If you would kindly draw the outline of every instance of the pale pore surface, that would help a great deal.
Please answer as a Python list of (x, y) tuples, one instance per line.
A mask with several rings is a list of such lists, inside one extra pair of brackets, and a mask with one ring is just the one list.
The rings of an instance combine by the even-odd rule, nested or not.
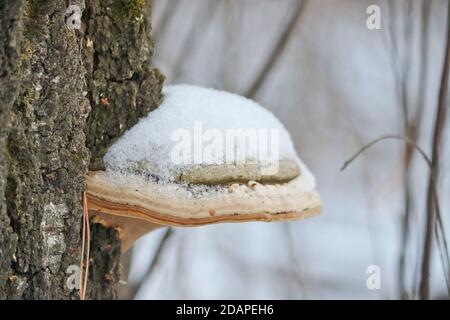
[[(199, 165), (218, 165), (229, 163), (227, 156), (232, 152), (236, 163), (249, 162), (266, 164), (275, 162), (273, 156), (277, 155), (277, 160), (291, 160), (297, 162), (301, 168), (301, 175), (305, 175), (304, 180), (314, 184), (314, 179), (296, 154), (292, 141), (289, 134), (277, 118), (269, 111), (250, 99), (234, 94), (217, 90), (188, 85), (173, 85), (164, 88), (164, 100), (160, 107), (141, 120), (112, 145), (104, 158), (106, 171), (111, 174), (121, 173), (134, 175), (142, 173), (149, 175), (156, 176), (163, 181), (172, 182), (184, 171)], [(220, 152), (209, 153), (204, 151), (213, 140), (199, 142), (194, 138), (203, 133), (221, 134), (224, 138), (228, 130), (245, 130), (252, 129), (258, 132), (258, 139), (265, 135), (259, 133), (265, 131), (269, 138), (266, 143), (268, 147), (267, 152), (261, 152), (260, 148), (249, 147), (247, 139), (234, 139), (234, 150), (225, 149), (226, 141), (222, 141), (224, 145)], [(180, 140), (174, 140), (174, 132), (180, 133), (181, 128), (183, 134), (189, 133), (192, 144), (201, 143), (202, 148), (191, 147), (188, 156), (191, 162), (180, 164), (173, 160), (173, 149), (180, 145)], [(271, 153), (271, 130), (277, 130), (279, 138), (273, 138), (278, 141), (277, 152)], [(144, 164), (144, 170), (135, 170)], [(205, 139), (204, 135), (199, 137)]]

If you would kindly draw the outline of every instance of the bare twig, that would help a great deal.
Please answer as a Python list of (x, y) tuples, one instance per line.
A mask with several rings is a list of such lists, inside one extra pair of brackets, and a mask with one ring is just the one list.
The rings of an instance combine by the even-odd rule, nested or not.
[(275, 45), (274, 48), (269, 55), (260, 72), (256, 78), (252, 85), (247, 91), (245, 95), (252, 98), (255, 97), (259, 90), (263, 84), (267, 76), (270, 72), (280, 56), (283, 52), (289, 40), (295, 29), (296, 24), (300, 17), (302, 11), (307, 0), (298, 0), (296, 9), (295, 9), (293, 14)]
[[(90, 223), (89, 219), (86, 192), (83, 192), (83, 214), (82, 219), (83, 217), (82, 234), (82, 244), (80, 264), (80, 290), (79, 288), (80, 294), (80, 300), (85, 300), (86, 296), (87, 282), (89, 274), (90, 246)], [(85, 242), (87, 248), (85, 253)]]
[[(425, 105), (426, 82), (427, 76), (427, 68), (428, 46), (427, 46), (430, 4), (428, 0), (423, 0), (419, 8), (422, 17), (421, 32), (420, 36), (421, 44), (418, 94), (416, 108), (411, 120), (405, 112), (404, 117), (404, 126), (405, 135), (415, 142), (417, 142), (420, 129), (420, 123)], [(405, 283), (406, 265), (406, 258), (408, 242), (410, 235), (410, 226), (412, 218), (413, 202), (413, 188), (411, 164), (413, 159), (413, 154), (414, 148), (409, 144), (405, 144), (404, 157), (404, 182), (405, 186), (404, 191), (404, 214), (401, 226), (401, 247), (398, 268), (399, 289), (401, 298), (406, 299), (411, 297), (407, 292)], [(408, 78), (404, 73), (402, 76), (402, 100), (405, 105), (402, 109), (407, 110), (412, 106), (410, 100), (405, 98), (407, 89), (406, 83)], [(410, 64), (410, 58), (404, 62)]]
[[(432, 173), (430, 177), (431, 194), (434, 199), (436, 214), (438, 221), (435, 230), (438, 241), (441, 263), (443, 268), (446, 281), (447, 289), (450, 296), (450, 276), (448, 271), (450, 263), (449, 251), (441, 217), (441, 213), (437, 191), (437, 186), (435, 177)], [(418, 144), (407, 137), (394, 134), (388, 134), (374, 140), (364, 146), (355, 154), (351, 158), (347, 160), (341, 168), (342, 171), (364, 152), (371, 147), (381, 141), (391, 139), (402, 140), (411, 145), (418, 151), (427, 164), (427, 165), (431, 173), (433, 166), (432, 165), (432, 160), (428, 157), (426, 153)]]
[(440, 147), (442, 138), (442, 134), (445, 123), (446, 113), (446, 99), (448, 87), (448, 80), (450, 57), (450, 43), (449, 39), (450, 35), (450, 1), (448, 4), (446, 40), (446, 51), (444, 60), (440, 86), (438, 104), (435, 122), (432, 146), (432, 166), (429, 180), (427, 198), (427, 223), (423, 254), (421, 273), (420, 292), (420, 297), (423, 299), (430, 299), (429, 280), (430, 263), (432, 248), (432, 235), (435, 227), (436, 219), (436, 202), (433, 196), (433, 190), (434, 180), (437, 179), (439, 172)]
[(350, 159), (346, 160), (340, 170), (343, 171), (347, 168), (348, 164), (349, 165), (364, 152), (371, 147), (381, 141), (391, 139), (402, 140), (409, 144), (413, 145), (414, 147), (421, 155), (427, 163), (427, 164), (431, 169), (431, 161), (430, 159), (422, 148), (416, 143), (407, 137), (400, 135), (393, 134), (389, 134), (380, 137), (363, 146), (358, 152), (353, 155)]
[[(421, 49), (421, 61), (419, 73), (419, 77), (420, 81), (418, 90), (417, 107), (418, 110), (413, 119), (413, 123), (416, 123), (416, 126), (412, 128), (411, 132), (406, 134), (414, 139), (414, 133), (416, 137), (418, 137), (420, 128), (419, 119), (422, 119), (423, 112), (426, 107), (426, 96), (428, 69), (427, 67), (428, 63), (428, 36), (431, 6), (431, 2), (427, 0), (423, 0), (422, 5), (422, 10)], [(417, 253), (417, 261), (414, 265), (413, 275), (414, 279), (418, 278), (421, 260), (420, 258), (421, 252), (421, 247), (416, 249)], [(414, 281), (412, 289), (413, 297), (417, 296), (418, 288), (418, 281)], [(405, 259), (406, 251), (403, 247), (403, 263), (405, 266)], [(412, 189), (412, 183), (414, 182), (409, 181), (407, 185), (407, 189)], [(400, 266), (400, 275), (404, 274), (404, 267)], [(407, 178), (411, 181), (411, 176)], [(405, 221), (405, 223), (409, 223), (409, 221)]]
[(85, 223), (87, 206), (85, 204), (85, 192), (83, 192), (83, 206), (82, 225), (82, 229), (81, 250), (80, 262), (79, 269), (80, 267), (79, 281), (79, 292), (80, 300), (84, 300), (84, 292), (83, 288), (84, 284), (84, 263), (85, 253), (86, 231), (86, 221)]

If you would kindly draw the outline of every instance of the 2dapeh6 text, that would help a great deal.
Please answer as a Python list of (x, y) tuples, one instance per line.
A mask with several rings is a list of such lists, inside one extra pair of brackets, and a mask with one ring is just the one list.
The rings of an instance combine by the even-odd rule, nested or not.
[(191, 306), (184, 304), (182, 306), (178, 306), (176, 310), (176, 315), (203, 315), (203, 317), (207, 317), (211, 314), (232, 315), (269, 315), (274, 314), (273, 305), (249, 304), (221, 304), (218, 308), (214, 306)]

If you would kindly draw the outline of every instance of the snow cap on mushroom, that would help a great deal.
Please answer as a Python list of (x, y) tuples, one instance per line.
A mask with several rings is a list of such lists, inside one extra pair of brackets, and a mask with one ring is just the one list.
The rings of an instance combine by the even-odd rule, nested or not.
[[(133, 229), (133, 235), (125, 232), (123, 237), (128, 245), (139, 235), (160, 225), (191, 226), (222, 222), (265, 221), (298, 219), (318, 214), (320, 210), (320, 199), (315, 187), (314, 177), (297, 155), (288, 132), (273, 114), (252, 100), (233, 94), (217, 90), (185, 85), (177, 85), (164, 88), (164, 100), (161, 106), (140, 121), (111, 146), (104, 159), (107, 172), (90, 172), (86, 178), (90, 210), (109, 225), (119, 225), (124, 229)], [(182, 149), (182, 161), (174, 161), (174, 152), (177, 148)], [(228, 130), (233, 130), (234, 137), (231, 146), (227, 144)], [(212, 152), (206, 150), (211, 143), (211, 136), (217, 140)], [(250, 140), (256, 136), (258, 140), (263, 134), (262, 143), (243, 139), (242, 134)], [(133, 219), (132, 224), (123, 224), (123, 219)], [(260, 148), (267, 148), (267, 143), (272, 145), (262, 153)], [(276, 171), (268, 170), (275, 164)], [(209, 139), (209, 145), (202, 144)], [(270, 138), (277, 142), (271, 144)], [(267, 140), (271, 132), (275, 133)]]
[[(270, 180), (271, 175), (286, 180), (290, 180), (299, 174), (297, 165), (300, 161), (295, 151), (290, 135), (279, 120), (269, 111), (250, 99), (228, 92), (188, 85), (173, 85), (164, 88), (164, 100), (162, 105), (140, 121), (111, 146), (104, 159), (107, 172), (145, 173), (153, 175), (160, 179), (172, 182), (179, 180), (182, 173), (189, 180), (195, 170), (210, 171), (208, 177), (218, 175), (225, 164), (225, 170), (234, 171), (236, 177), (240, 171), (244, 170), (256, 180)], [(233, 178), (232, 171), (229, 178)]]

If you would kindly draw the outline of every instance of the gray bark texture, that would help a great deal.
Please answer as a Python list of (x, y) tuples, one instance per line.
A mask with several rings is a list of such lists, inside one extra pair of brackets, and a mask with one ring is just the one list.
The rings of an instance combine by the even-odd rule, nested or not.
[[(88, 169), (95, 170), (103, 169), (102, 158), (109, 145), (140, 118), (158, 106), (162, 98), (161, 90), (164, 77), (149, 65), (149, 59), (153, 52), (153, 44), (150, 37), (150, 19), (151, 5), (149, 0), (81, 0), (68, 2), (57, 0), (2, 0), (0, 4), (0, 299), (79, 299), (78, 291), (67, 285), (70, 276), (69, 265), (79, 266), (81, 252), (82, 193), (85, 187), (84, 176)], [(120, 241), (115, 230), (91, 224), (91, 255), (87, 297), (91, 299), (110, 299), (116, 297), (116, 285), (120, 277)], [(83, 11), (80, 30), (70, 30), (66, 25), (68, 4), (78, 5)]]

